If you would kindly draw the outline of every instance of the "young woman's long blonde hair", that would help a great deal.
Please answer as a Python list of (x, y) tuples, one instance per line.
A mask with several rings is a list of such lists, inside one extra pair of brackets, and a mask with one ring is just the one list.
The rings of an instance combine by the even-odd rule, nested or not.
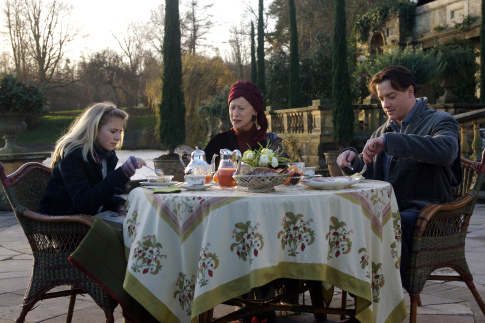
[[(89, 105), (71, 124), (66, 134), (61, 137), (56, 143), (54, 153), (53, 152), (51, 167), (52, 167), (61, 159), (77, 148), (81, 147), (83, 159), (87, 161), (88, 153), (94, 160), (93, 144), (98, 132), (99, 128), (110, 121), (112, 117), (120, 118), (126, 121), (128, 118), (128, 114), (124, 111), (119, 109), (111, 102), (102, 102)], [(121, 139), (115, 148), (121, 148), (123, 140), (123, 131), (121, 134)]]

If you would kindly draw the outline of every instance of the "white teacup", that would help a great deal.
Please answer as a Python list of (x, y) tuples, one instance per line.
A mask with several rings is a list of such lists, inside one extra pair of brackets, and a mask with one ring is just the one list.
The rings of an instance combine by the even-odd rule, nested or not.
[(187, 183), (188, 184), (192, 186), (200, 185), (204, 185), (206, 180), (206, 175), (195, 175), (189, 174), (191, 175), (185, 175), (185, 177), (184, 178)]
[(305, 166), (304, 169), (304, 175), (307, 176), (314, 176), (315, 174), (316, 167), (309, 167)]

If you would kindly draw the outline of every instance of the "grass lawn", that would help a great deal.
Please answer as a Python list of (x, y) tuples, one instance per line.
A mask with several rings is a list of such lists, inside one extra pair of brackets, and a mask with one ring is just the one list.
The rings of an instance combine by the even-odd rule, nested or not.
[[(52, 112), (39, 118), (34, 127), (28, 129), (17, 137), (15, 143), (20, 146), (37, 146), (54, 145), (57, 140), (65, 133), (71, 123), (81, 111), (72, 111)], [(156, 124), (156, 119), (154, 115), (140, 114), (142, 115), (131, 114), (128, 120), (128, 125), (124, 132), (127, 137), (133, 129), (138, 129), (143, 130), (154, 129)], [(0, 136), (0, 148), (5, 145), (4, 139)]]
[[(28, 146), (47, 145), (54, 145), (57, 140), (63, 133), (76, 116), (52, 115), (50, 114), (40, 117), (40, 119), (33, 128), (29, 128), (18, 136), (15, 142), (20, 146), (24, 145)], [(4, 145), (4, 139), (0, 138), (0, 144), (3, 148)]]

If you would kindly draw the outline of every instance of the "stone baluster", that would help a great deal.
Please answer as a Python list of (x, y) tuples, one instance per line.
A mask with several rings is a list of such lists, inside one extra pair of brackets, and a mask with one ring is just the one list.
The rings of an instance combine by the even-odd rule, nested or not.
[(288, 120), (289, 118), (288, 132), (291, 133), (295, 133), (296, 126), (295, 125), (295, 114), (293, 113), (288, 113), (287, 116)]
[(287, 113), (282, 113), (281, 116), (282, 127), (283, 133), (289, 133), (289, 126), (288, 117)]
[(468, 137), (467, 124), (462, 123), (460, 124), (461, 140), (461, 144), (460, 142), (461, 148), (461, 154), (466, 157), (467, 156), (471, 153), (470, 145), (469, 145), (468, 141)]
[(357, 107), (358, 108), (354, 108), (354, 133), (360, 132), (360, 122), (359, 117), (360, 109)]
[(482, 150), (482, 139), (480, 135), (480, 124), (477, 119), (472, 121), (473, 127), (473, 140), (472, 144), (473, 154), (470, 158), (475, 161), (479, 161), (481, 160)]
[(298, 121), (299, 119), (298, 126), (298, 132), (300, 133), (304, 133), (305, 126), (304, 124), (305, 122), (304, 117), (305, 113), (303, 112), (299, 112), (298, 115)]
[[(276, 115), (268, 113), (265, 113), (267, 118), (268, 126), (267, 131), (270, 132), (277, 132), (276, 129), (277, 128), (275, 123)], [(268, 109), (267, 111), (269, 112)]]

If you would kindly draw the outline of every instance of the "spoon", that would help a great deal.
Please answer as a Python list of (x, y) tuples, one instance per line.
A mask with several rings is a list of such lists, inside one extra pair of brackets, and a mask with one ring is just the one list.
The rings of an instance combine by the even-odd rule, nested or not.
[(163, 171), (160, 169), (154, 169), (146, 165), (144, 166), (155, 172), (158, 176), (161, 176), (165, 175)]
[(363, 168), (362, 169), (359, 173), (360, 175), (364, 175), (363, 174), (367, 169), (367, 163), (365, 163)]
[[(359, 173), (360, 175), (364, 175), (363, 174), (367, 169), (367, 163), (365, 163), (363, 168), (362, 169)], [(353, 170), (354, 169), (350, 166), (351, 164), (352, 163), (348, 162), (349, 168)], [(374, 144), (373, 146), (374, 150), (377, 146), (377, 144)]]

